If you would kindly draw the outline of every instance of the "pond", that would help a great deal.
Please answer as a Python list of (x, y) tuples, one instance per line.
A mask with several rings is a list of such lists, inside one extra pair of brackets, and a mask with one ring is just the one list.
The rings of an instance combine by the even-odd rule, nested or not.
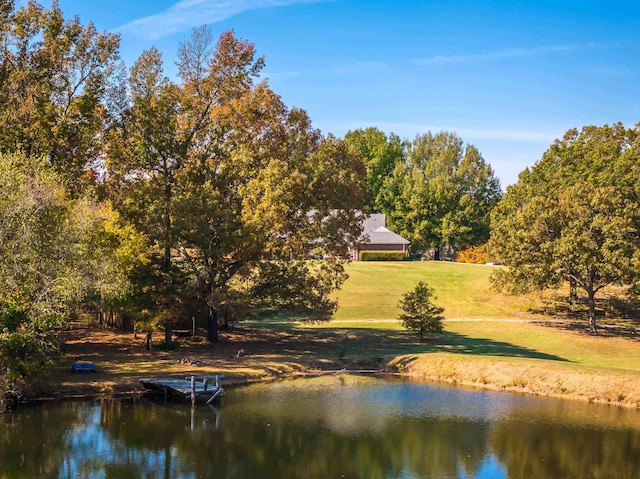
[(640, 411), (568, 401), (552, 400), (511, 394), (485, 392), (374, 377), (354, 376), (328, 376), (312, 379), (285, 381), (231, 389), (219, 407), (163, 405), (143, 399), (107, 399), (84, 402), (67, 402), (23, 409), (0, 417), (0, 478), (262, 478), (361, 478), (365, 479), (484, 478), (640, 478)]

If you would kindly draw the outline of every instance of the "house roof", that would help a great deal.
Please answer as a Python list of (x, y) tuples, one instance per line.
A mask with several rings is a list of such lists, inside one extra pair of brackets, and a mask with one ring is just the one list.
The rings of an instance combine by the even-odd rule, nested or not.
[(363, 235), (367, 234), (379, 226), (386, 227), (386, 214), (375, 213), (373, 214), (369, 214), (363, 222), (362, 227), (363, 225)]
[(400, 244), (407, 245), (411, 242), (391, 231), (383, 226), (378, 226), (365, 234), (364, 241), (367, 244)]

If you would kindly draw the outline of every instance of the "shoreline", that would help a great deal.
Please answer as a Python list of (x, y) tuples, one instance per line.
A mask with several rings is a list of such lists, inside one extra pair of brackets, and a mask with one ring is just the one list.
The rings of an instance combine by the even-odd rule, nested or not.
[[(158, 376), (225, 375), (223, 386), (230, 387), (291, 378), (345, 373), (394, 374), (411, 380), (491, 391), (501, 391), (605, 404), (634, 409), (640, 409), (640, 373), (633, 364), (612, 366), (602, 363), (592, 366), (507, 343), (471, 339), (456, 332), (446, 341), (438, 339), (421, 341), (416, 337), (403, 331), (354, 328), (282, 328), (264, 327), (238, 328), (222, 332), (219, 343), (210, 345), (200, 337), (182, 340), (171, 350), (155, 349), (152, 354), (143, 352), (138, 339), (130, 333), (115, 331), (96, 325), (80, 325), (67, 333), (62, 354), (51, 369), (20, 398), (20, 404), (142, 395), (140, 379)], [(95, 363), (95, 372), (83, 374), (72, 373), (72, 365), (78, 362)], [(574, 343), (585, 339), (577, 333), (558, 330), (557, 334)], [(601, 339), (596, 343), (611, 347), (628, 343), (628, 339)], [(531, 326), (526, 332), (533, 334), (549, 332), (546, 326)], [(499, 354), (486, 353), (487, 344)], [(588, 346), (594, 344), (592, 338), (586, 338)], [(446, 351), (450, 344), (454, 344), (454, 351)]]
[(522, 360), (515, 358), (466, 357), (463, 362), (458, 358), (444, 358), (437, 355), (406, 355), (397, 357), (390, 361), (388, 366), (392, 369), (399, 370), (403, 376), (431, 383), (468, 387), (480, 390), (515, 393), (543, 397), (607, 405), (629, 409), (640, 409), (640, 373), (632, 371), (623, 371), (607, 372), (599, 369), (580, 366), (552, 365), (548, 361)]
[[(327, 375), (362, 374), (398, 376), (413, 381), (485, 391), (513, 393), (541, 397), (606, 405), (628, 409), (640, 409), (640, 386), (633, 387), (640, 379), (640, 374), (629, 371), (621, 374), (608, 375), (579, 366), (550, 371), (549, 365), (513, 364), (512, 358), (467, 357), (463, 368), (459, 359), (434, 358), (433, 354), (395, 356), (379, 369), (352, 369), (304, 370), (302, 364), (300, 370), (258, 377), (243, 376), (231, 373), (231, 377), (224, 384), (224, 388), (230, 388), (297, 378), (310, 378)], [(89, 385), (81, 392), (77, 387), (66, 393), (60, 390), (53, 392), (44, 392), (26, 397), (18, 406), (32, 406), (67, 401), (80, 401), (105, 398), (143, 397), (146, 392), (138, 381), (118, 384), (112, 391), (98, 391)], [(628, 386), (625, 392), (613, 392), (611, 388), (611, 378), (616, 378), (615, 386)], [(157, 375), (170, 375), (159, 371)], [(474, 374), (464, 374), (471, 369)], [(604, 385), (598, 386), (602, 381), (606, 381)]]

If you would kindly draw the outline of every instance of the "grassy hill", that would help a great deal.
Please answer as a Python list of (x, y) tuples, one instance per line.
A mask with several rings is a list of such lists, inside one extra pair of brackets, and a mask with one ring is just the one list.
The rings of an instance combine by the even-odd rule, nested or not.
[(514, 318), (531, 317), (530, 309), (542, 305), (542, 300), (539, 295), (509, 296), (492, 291), (489, 279), (491, 272), (497, 267), (471, 264), (429, 261), (431, 262), (353, 262), (346, 267), (350, 277), (335, 295), (339, 303), (339, 308), (334, 317), (335, 320), (368, 320), (395, 319), (398, 315), (397, 305), (402, 294), (412, 289), (418, 281), (425, 281), (435, 290), (437, 298), (436, 303), (445, 309), (444, 315), (446, 319), (465, 318)]
[[(495, 267), (441, 262), (358, 262), (348, 265), (349, 278), (336, 296), (340, 306), (331, 323), (312, 327), (329, 331), (342, 330), (360, 340), (341, 350), (342, 357), (382, 356), (395, 358), (388, 363), (388, 367), (419, 378), (502, 390), (515, 391), (640, 407), (640, 352), (636, 322), (611, 314), (598, 337), (588, 334), (587, 323), (564, 313), (555, 318), (555, 314), (544, 316), (543, 311), (554, 311), (553, 305), (566, 304), (564, 298), (555, 298), (553, 292), (520, 296), (506, 295), (492, 291), (489, 278)], [(409, 333), (401, 331), (397, 306), (400, 296), (421, 280), (426, 281), (435, 289), (438, 305), (445, 308), (445, 331), (439, 335), (432, 335), (423, 342), (409, 342)]]

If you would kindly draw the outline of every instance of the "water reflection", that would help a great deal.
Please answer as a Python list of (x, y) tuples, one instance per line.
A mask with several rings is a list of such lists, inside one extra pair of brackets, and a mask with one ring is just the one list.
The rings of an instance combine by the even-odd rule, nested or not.
[(53, 405), (20, 412), (0, 418), (0, 478), (222, 478), (365, 478), (369, 479), (414, 478), (640, 478), (640, 412), (497, 393), (488, 393), (358, 377), (329, 377), (254, 386), (230, 391), (222, 408), (162, 406), (143, 400), (111, 400)]

